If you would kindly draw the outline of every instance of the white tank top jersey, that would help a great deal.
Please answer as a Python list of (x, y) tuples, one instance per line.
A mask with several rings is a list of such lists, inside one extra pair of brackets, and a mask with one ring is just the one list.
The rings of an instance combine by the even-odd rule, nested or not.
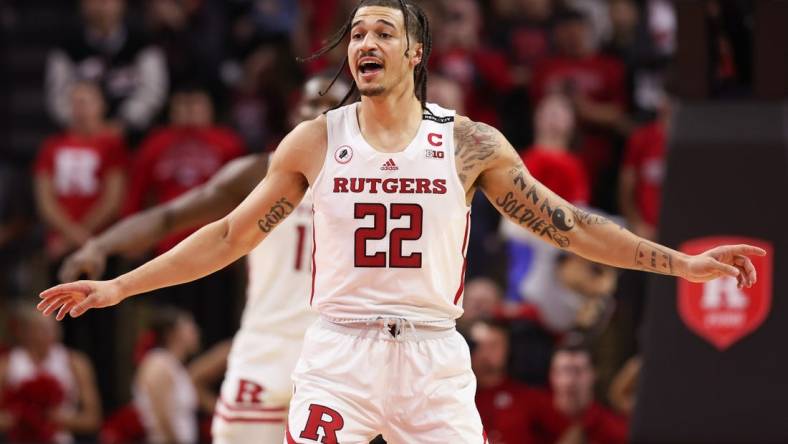
[(312, 231), (312, 193), (308, 191), (300, 203), (287, 218), (268, 235), (265, 240), (247, 255), (248, 277), (247, 296), (241, 322), (241, 328), (235, 336), (229, 357), (229, 366), (234, 367), (240, 364), (255, 364), (254, 360), (259, 354), (259, 341), (265, 341), (265, 336), (274, 335), (303, 339), (303, 333), (316, 319), (317, 315), (308, 305), (312, 279), (311, 269)]
[[(58, 381), (65, 394), (61, 407), (67, 411), (76, 412), (78, 408), (79, 398), (79, 389), (73, 372), (68, 349), (58, 344), (51, 347), (45, 359), (38, 365), (34, 363), (28, 352), (22, 348), (14, 348), (9, 354), (7, 372), (5, 376), (7, 388), (15, 388), (29, 380), (36, 378), (41, 373), (47, 374)], [(65, 431), (60, 431), (54, 436), (55, 443), (62, 444), (73, 442), (73, 437)]]
[(35, 364), (27, 351), (22, 348), (14, 348), (9, 354), (6, 378), (6, 384), (12, 388), (36, 377), (41, 373), (47, 374), (59, 382), (64, 391), (65, 396), (64, 403), (76, 407), (78, 400), (78, 388), (71, 364), (68, 350), (63, 345), (53, 345), (40, 365)]
[[(167, 413), (173, 432), (178, 443), (198, 443), (199, 432), (197, 419), (198, 397), (194, 384), (187, 370), (182, 363), (165, 350), (160, 348), (155, 348), (147, 353), (156, 354), (162, 359), (166, 360), (172, 379), (169, 404), (171, 408)], [(155, 416), (151, 401), (146, 392), (135, 382), (132, 390), (134, 404), (140, 416), (140, 420), (146, 431), (146, 442), (155, 443), (166, 443), (167, 439), (160, 427), (158, 420)]]
[(323, 167), (313, 186), (314, 216), (313, 286), (310, 301), (324, 317), (339, 321), (366, 320), (382, 317), (405, 318), (412, 322), (451, 323), (463, 313), (461, 305), (470, 219), (470, 207), (466, 204), (465, 193), (455, 168), (453, 132), (455, 112), (429, 103), (416, 136), (404, 150), (394, 153), (380, 152), (367, 143), (359, 128), (356, 103), (327, 112), (328, 145)]

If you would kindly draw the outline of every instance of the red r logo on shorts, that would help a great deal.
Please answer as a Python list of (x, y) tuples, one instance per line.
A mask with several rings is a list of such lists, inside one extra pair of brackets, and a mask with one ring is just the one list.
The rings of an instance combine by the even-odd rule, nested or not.
[(428, 136), (428, 142), (433, 146), (442, 146), (443, 142), (442, 141), (443, 135), (438, 133), (429, 133)]
[(303, 438), (315, 441), (319, 439), (318, 431), (322, 428), (323, 432), (323, 437), (321, 441), (324, 444), (337, 444), (338, 442), (336, 433), (344, 427), (344, 420), (338, 412), (325, 406), (314, 404), (310, 404), (309, 408), (310, 414), (308, 418), (304, 429), (299, 436)]
[(264, 390), (264, 388), (258, 384), (244, 379), (239, 380), (238, 390), (235, 402), (239, 404), (249, 403), (254, 404), (261, 404), (262, 402), (260, 395)]

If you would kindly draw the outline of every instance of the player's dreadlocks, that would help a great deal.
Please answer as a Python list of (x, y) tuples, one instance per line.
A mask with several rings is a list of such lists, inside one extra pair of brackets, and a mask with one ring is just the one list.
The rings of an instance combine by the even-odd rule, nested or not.
[[(417, 42), (423, 45), (421, 62), (415, 67), (414, 76), (415, 95), (421, 103), (423, 109), (429, 111), (426, 106), (427, 84), (427, 64), (432, 45), (432, 38), (428, 20), (422, 8), (408, 0), (361, 0), (353, 10), (345, 23), (329, 40), (323, 47), (307, 58), (298, 58), (303, 62), (314, 60), (337, 47), (351, 31), (353, 17), (360, 8), (370, 6), (379, 6), (400, 9), (403, 14), (407, 42), (405, 56), (409, 57), (410, 43), (410, 37), (414, 36)], [(334, 84), (348, 63), (348, 58), (346, 54), (343, 61), (326, 90), (319, 94), (324, 95)], [(336, 108), (343, 106), (358, 90), (354, 80), (349, 91)]]

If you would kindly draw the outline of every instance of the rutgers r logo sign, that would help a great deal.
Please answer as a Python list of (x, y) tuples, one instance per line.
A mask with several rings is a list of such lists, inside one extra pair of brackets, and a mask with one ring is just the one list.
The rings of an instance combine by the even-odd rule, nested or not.
[(763, 257), (750, 257), (756, 269), (758, 277), (757, 283), (750, 288), (738, 289), (736, 278), (724, 277), (704, 283), (693, 283), (679, 279), (677, 304), (680, 316), (689, 329), (708, 341), (720, 350), (724, 350), (742, 338), (758, 329), (766, 318), (771, 308), (772, 288), (772, 265), (773, 249), (770, 242), (758, 239), (726, 237), (708, 237), (687, 241), (679, 249), (686, 254), (697, 254), (719, 245), (744, 243), (760, 247), (767, 251), (767, 255)]

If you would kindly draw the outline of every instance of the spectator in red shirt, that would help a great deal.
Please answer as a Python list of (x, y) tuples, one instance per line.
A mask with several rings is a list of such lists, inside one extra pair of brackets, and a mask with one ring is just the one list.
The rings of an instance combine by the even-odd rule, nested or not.
[(614, 444), (627, 442), (628, 428), (627, 421), (601, 405), (594, 400), (595, 371), (590, 350), (581, 345), (570, 344), (560, 347), (553, 355), (550, 372), (550, 382), (552, 391), (542, 390), (532, 390), (529, 401), (531, 409), (531, 429), (535, 443), (553, 444), (557, 442), (564, 444), (574, 443), (581, 444)]
[(105, 106), (101, 91), (96, 84), (84, 82), (75, 84), (72, 90), (70, 112), (72, 119), (67, 130), (45, 140), (35, 162), (35, 195), (39, 212), (47, 228), (47, 252), (51, 259), (58, 260), (65, 254), (77, 248), (93, 234), (113, 221), (120, 208), (125, 187), (124, 169), (126, 162), (126, 149), (124, 141), (113, 132), (108, 130), (104, 118)]
[[(144, 140), (135, 160), (126, 214), (134, 213), (147, 206), (169, 201), (205, 182), (225, 164), (245, 152), (244, 144), (239, 136), (230, 129), (216, 125), (214, 119), (213, 105), (209, 96), (205, 91), (197, 88), (183, 88), (173, 95), (170, 102), (170, 124), (153, 132)], [(222, 271), (189, 283), (156, 291), (155, 300), (164, 300), (190, 312), (200, 326), (207, 346), (231, 336), (237, 328), (236, 301), (232, 298), (243, 296), (238, 286), (237, 268), (228, 267)], [(166, 237), (158, 245), (157, 254), (164, 252), (192, 233), (194, 228)]]
[(499, 120), (495, 105), (495, 97), (507, 92), (512, 88), (512, 82), (507, 61), (503, 53), (497, 51), (482, 42), (482, 18), (479, 4), (473, 0), (444, 0), (440, 38), (436, 39), (431, 58), (432, 71), (457, 81), (465, 92), (465, 110), (470, 118), (497, 126)]
[(535, 127), (536, 131), (534, 144), (520, 154), (526, 166), (532, 175), (569, 202), (583, 205), (588, 203), (589, 197), (589, 184), (586, 170), (579, 157), (569, 151), (575, 125), (575, 119), (571, 103), (565, 96), (555, 93), (547, 96), (540, 102), (535, 115)]
[[(125, 210), (126, 214), (134, 213), (147, 206), (169, 201), (205, 182), (228, 161), (243, 154), (245, 149), (240, 138), (231, 130), (214, 124), (213, 108), (211, 100), (206, 92), (196, 89), (183, 89), (172, 96), (170, 107), (170, 125), (155, 131), (144, 140), (135, 160), (129, 196)], [(161, 254), (189, 235), (194, 230), (190, 230), (166, 238), (160, 243), (157, 252)]]
[(655, 239), (659, 216), (661, 197), (661, 191), (665, 167), (666, 124), (668, 119), (669, 107), (666, 100), (661, 107), (659, 119), (636, 130), (629, 139), (619, 180), (619, 206), (633, 232), (648, 239)]
[(534, 441), (529, 432), (530, 416), (528, 401), (528, 387), (510, 379), (507, 370), (507, 364), (509, 352), (509, 333), (507, 325), (500, 322), (478, 321), (471, 327), (470, 336), (473, 348), (472, 357), (472, 367), (477, 380), (476, 403), (490, 444), (529, 444)]
[(555, 25), (553, 37), (557, 52), (555, 56), (545, 58), (535, 66), (530, 90), (533, 102), (537, 103), (550, 92), (561, 91), (571, 97), (577, 113), (580, 132), (579, 154), (587, 167), (592, 183), (597, 184), (599, 176), (606, 170), (613, 167), (614, 157), (613, 147), (615, 131), (625, 129), (627, 120), (625, 114), (626, 101), (625, 68), (619, 60), (600, 54), (591, 44), (591, 28), (585, 17), (578, 12), (568, 11), (560, 15)]

